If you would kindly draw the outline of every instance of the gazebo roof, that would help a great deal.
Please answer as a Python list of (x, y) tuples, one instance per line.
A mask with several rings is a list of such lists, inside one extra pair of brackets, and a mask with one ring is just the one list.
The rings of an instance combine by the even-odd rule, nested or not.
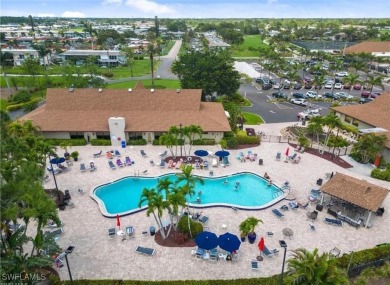
[(357, 179), (340, 173), (336, 173), (328, 182), (321, 187), (322, 192), (338, 198), (351, 203), (365, 209), (372, 211), (376, 211), (381, 205), (385, 199), (388, 194), (389, 190), (385, 188), (372, 184), (364, 180)]

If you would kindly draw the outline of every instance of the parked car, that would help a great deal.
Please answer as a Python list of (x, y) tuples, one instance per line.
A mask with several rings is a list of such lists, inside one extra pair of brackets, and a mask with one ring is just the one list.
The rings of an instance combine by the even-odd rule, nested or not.
[(291, 95), (295, 98), (301, 98), (306, 99), (309, 97), (305, 95), (306, 94), (300, 93), (294, 93)]
[(274, 89), (281, 89), (281, 85), (278, 83), (274, 83), (273, 88)]
[(260, 78), (256, 78), (255, 81), (256, 83), (263, 84), (268, 84), (269, 82), (268, 78), (258, 77)]
[(343, 92), (338, 92), (334, 94), (340, 97), (338, 98), (345, 99), (351, 99), (355, 98), (353, 96), (348, 94), (349, 93)]
[(325, 84), (324, 88), (327, 89), (332, 89), (333, 88), (333, 84), (329, 82)]
[(272, 93), (272, 96), (276, 98), (278, 98), (287, 99), (287, 95), (285, 93), (279, 92), (274, 92), (276, 93)]
[(305, 84), (304, 88), (307, 89), (311, 89), (312, 87), (312, 86), (311, 82), (309, 82)]
[(335, 83), (334, 88), (335, 89), (342, 89), (342, 87), (343, 87), (341, 83)]
[(291, 82), (286, 80), (283, 84), (283, 89), (290, 89), (291, 86)]
[(381, 95), (382, 94), (378, 92), (374, 92), (370, 94), (370, 98), (373, 98), (374, 99)]
[(313, 91), (309, 91), (306, 93), (306, 97), (307, 96), (310, 98), (316, 98), (317, 96), (317, 92)]
[(340, 97), (338, 95), (330, 93), (331, 92), (325, 92), (323, 95), (323, 97), (328, 98), (335, 100), (340, 99)]
[(320, 110), (318, 109), (311, 109), (298, 113), (298, 118), (302, 120), (303, 119), (305, 119), (306, 120), (311, 118), (320, 116)]
[(349, 75), (349, 73), (345, 71), (342, 71), (335, 73), (335, 75), (341, 77), (345, 77)]
[(362, 98), (359, 100), (359, 104), (364, 104), (370, 102), (371, 102), (375, 99), (371, 98)]
[(369, 91), (364, 91), (361, 93), (361, 97), (364, 98), (369, 98), (371, 94), (371, 92)]
[(301, 98), (292, 98), (290, 101), (291, 103), (302, 106), (307, 106), (308, 104), (308, 103), (305, 99)]
[(351, 86), (349, 86), (351, 85), (347, 83), (343, 85), (343, 89), (350, 89)]
[(353, 87), (354, 90), (361, 90), (362, 89), (362, 85), (360, 84), (355, 84)]
[(272, 88), (272, 84), (270, 83), (266, 83), (262, 85), (262, 90), (268, 90)]
[(302, 84), (301, 84), (297, 82), (295, 83), (294, 84), (293, 89), (298, 90), (300, 90), (302, 88)]

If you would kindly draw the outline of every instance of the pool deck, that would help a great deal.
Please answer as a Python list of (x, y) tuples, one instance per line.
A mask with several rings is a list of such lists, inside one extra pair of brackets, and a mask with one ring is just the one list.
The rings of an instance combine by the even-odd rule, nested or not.
[[(291, 255), (289, 251), (302, 247), (311, 250), (318, 247), (322, 253), (337, 247), (341, 250), (341, 254), (374, 246), (390, 241), (390, 197), (388, 196), (383, 204), (385, 211), (382, 217), (373, 216), (371, 229), (362, 228), (356, 229), (345, 224), (341, 228), (323, 223), (323, 217), (330, 217), (325, 211), (319, 212), (318, 218), (314, 223), (316, 231), (311, 230), (305, 213), (315, 207), (284, 212), (285, 218), (282, 220), (275, 217), (271, 209), (280, 207), (288, 201), (281, 201), (268, 209), (247, 211), (221, 207), (202, 209), (203, 214), (210, 218), (206, 226), (218, 235), (227, 231), (239, 235), (238, 224), (248, 216), (256, 216), (264, 222), (256, 228), (257, 237), (256, 244), (242, 243), (239, 252), (239, 260), (235, 262), (200, 260), (190, 255), (193, 248), (168, 248), (157, 245), (151, 236), (143, 236), (142, 232), (156, 225), (153, 215), (147, 217), (145, 211), (122, 217), (121, 221), (122, 229), (130, 225), (135, 226), (135, 238), (122, 241), (121, 237), (109, 238), (107, 229), (116, 226), (116, 218), (104, 218), (96, 202), (89, 196), (94, 187), (130, 175), (147, 170), (146, 176), (156, 176), (167, 173), (180, 171), (150, 165), (150, 160), (159, 161), (159, 154), (167, 148), (165, 146), (133, 146), (125, 149), (117, 148), (122, 153), (122, 158), (129, 156), (135, 161), (135, 165), (110, 170), (105, 155), (93, 159), (93, 153), (109, 151), (113, 147), (72, 147), (71, 151), (77, 150), (80, 154), (79, 161), (70, 166), (68, 171), (56, 176), (59, 188), (64, 190), (69, 188), (75, 207), (58, 212), (63, 224), (64, 233), (58, 241), (61, 247), (76, 246), (73, 252), (68, 258), (72, 273), (74, 279), (178, 280), (195, 279), (232, 279), (270, 276), (281, 272), (283, 253), (278, 241), (284, 238), (282, 231), (286, 227), (293, 230), (293, 236), (285, 238), (288, 247), (287, 258)], [(299, 164), (285, 163), (283, 155), (280, 161), (275, 160), (277, 151), (284, 153), (288, 145), (280, 143), (262, 143), (259, 147), (230, 151), (230, 167), (210, 167), (217, 177), (245, 171), (253, 172), (262, 176), (266, 171), (276, 185), (281, 186), (287, 179), (292, 187), (291, 194), (298, 201), (306, 201), (310, 189), (317, 188), (316, 182), (319, 177), (326, 181), (325, 173), (338, 172), (366, 180), (380, 186), (390, 189), (390, 183), (373, 179), (368, 176), (370, 166), (345, 169), (311, 154), (303, 153)], [(279, 254), (260, 262), (260, 271), (252, 271), (249, 262), (259, 254), (257, 244), (263, 235), (267, 248), (279, 248)], [(235, 158), (239, 151), (258, 153), (257, 159), (262, 158), (265, 165), (260, 165), (256, 162), (241, 162)], [(263, 125), (255, 128), (268, 134), (279, 135), (279, 128), (295, 124), (293, 123)], [(152, 257), (137, 254), (134, 250), (137, 245), (156, 249), (156, 254)], [(89, 165), (90, 159), (95, 162), (96, 170), (92, 172), (80, 172), (80, 162)], [(69, 279), (66, 266), (58, 269), (62, 279)], [(209, 176), (209, 170), (193, 170), (195, 175)], [(54, 188), (54, 181), (51, 175), (49, 181), (45, 182), (45, 188)], [(214, 152), (220, 149), (216, 146), (207, 146), (203, 149)], [(139, 152), (142, 148), (149, 156), (143, 158)], [(79, 188), (86, 190), (85, 194), (77, 193)], [(272, 237), (265, 234), (269, 231), (274, 232)], [(202, 148), (194, 146), (192, 152)], [(290, 146), (290, 155), (294, 152)]]

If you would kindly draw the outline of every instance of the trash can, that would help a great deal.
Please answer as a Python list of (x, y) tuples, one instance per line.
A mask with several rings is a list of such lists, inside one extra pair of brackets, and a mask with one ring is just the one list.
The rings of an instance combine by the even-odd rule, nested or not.
[(321, 212), (323, 209), (323, 205), (319, 204), (316, 205), (316, 210)]
[(321, 186), (323, 181), (323, 179), (319, 178), (317, 181), (317, 185)]
[(152, 225), (149, 229), (151, 237), (152, 236), (156, 235), (155, 234), (155, 227), (153, 226)]
[(121, 144), (122, 148), (126, 148), (126, 141), (121, 141)]
[(259, 159), (259, 165), (263, 165), (263, 159)]

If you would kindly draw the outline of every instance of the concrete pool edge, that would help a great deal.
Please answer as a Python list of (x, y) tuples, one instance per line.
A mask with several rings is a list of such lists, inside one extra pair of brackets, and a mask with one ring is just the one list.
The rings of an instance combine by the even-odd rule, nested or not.
[[(121, 217), (130, 215), (146, 210), (147, 206), (124, 212), (112, 214), (107, 211), (104, 202), (94, 193), (98, 188), (102, 186), (114, 183), (123, 179), (130, 178), (136, 179), (139, 178), (159, 178), (173, 174), (177, 174), (179, 172), (171, 172), (160, 175), (151, 177), (149, 176), (139, 176), (127, 175), (117, 179), (108, 182), (103, 184), (93, 186), (90, 191), (90, 196), (97, 204), (102, 215), (107, 218), (116, 218), (117, 215), (121, 216)], [(195, 209), (199, 209), (214, 208), (219, 207), (250, 211), (263, 210), (268, 208), (278, 203), (283, 200), (290, 194), (282, 190), (284, 188), (273, 183), (273, 185), (279, 189), (283, 194), (275, 198), (266, 204), (257, 207), (255, 206), (239, 206), (234, 204), (218, 203), (214, 203), (202, 205), (197, 204), (189, 203), (189, 206)], [(237, 172), (233, 174), (230, 174), (212, 177), (199, 175), (193, 175), (199, 177), (211, 179), (218, 179), (234, 175), (241, 174), (253, 174), (263, 179), (265, 178), (253, 172), (247, 171), (243, 171), (241, 172)]]

